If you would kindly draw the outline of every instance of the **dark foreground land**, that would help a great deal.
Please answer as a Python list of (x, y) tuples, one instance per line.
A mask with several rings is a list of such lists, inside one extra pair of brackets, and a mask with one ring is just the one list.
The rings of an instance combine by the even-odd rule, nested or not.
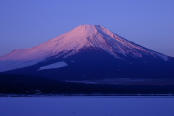
[(0, 77), (0, 95), (16, 94), (19, 95), (45, 95), (43, 94), (62, 95), (174, 95), (174, 84), (170, 83), (174, 80), (168, 80), (171, 81), (169, 83), (171, 84), (167, 84), (163, 85), (150, 83), (146, 84), (114, 84), (103, 84), (105, 83), (100, 84), (88, 83), (72, 82), (68, 82), (56, 80), (40, 77), (31, 77), (15, 75), (9, 75), (1, 74)]

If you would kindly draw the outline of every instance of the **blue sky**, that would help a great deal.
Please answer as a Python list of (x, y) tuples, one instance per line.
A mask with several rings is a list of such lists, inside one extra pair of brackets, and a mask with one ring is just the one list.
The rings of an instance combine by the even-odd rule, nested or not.
[(131, 41), (162, 53), (169, 55), (174, 56), (174, 0), (0, 0), (0, 55), (4, 55), (14, 49), (24, 48), (28, 48), (37, 45), (57, 36), (68, 31), (77, 26), (81, 24), (99, 24), (104, 26), (108, 28), (112, 31), (122, 36)]

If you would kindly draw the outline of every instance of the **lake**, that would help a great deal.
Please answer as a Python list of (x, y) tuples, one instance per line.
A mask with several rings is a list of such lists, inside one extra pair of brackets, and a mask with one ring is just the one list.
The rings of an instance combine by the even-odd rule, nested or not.
[(168, 96), (163, 96), (161, 97), (155, 96), (122, 96), (72, 96), (57, 96), (53, 97), (1, 97), (0, 100), (0, 116), (174, 116), (174, 97)]

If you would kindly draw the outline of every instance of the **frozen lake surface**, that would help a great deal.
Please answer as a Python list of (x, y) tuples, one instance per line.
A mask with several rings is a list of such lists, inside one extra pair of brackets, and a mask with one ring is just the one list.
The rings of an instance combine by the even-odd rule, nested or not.
[(139, 96), (141, 97), (133, 96), (122, 97), (108, 96), (61, 96), (55, 97), (1, 97), (0, 100), (0, 116), (174, 116), (174, 97), (147, 97)]

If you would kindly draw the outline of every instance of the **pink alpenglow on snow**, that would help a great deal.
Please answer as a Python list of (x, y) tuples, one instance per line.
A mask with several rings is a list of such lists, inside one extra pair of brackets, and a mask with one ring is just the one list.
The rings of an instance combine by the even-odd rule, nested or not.
[(147, 49), (134, 43), (123, 38), (104, 27), (99, 25), (81, 25), (68, 32), (48, 41), (38, 46), (36, 46), (32, 48), (27, 49), (15, 50), (8, 54), (4, 56), (0, 57), (0, 72), (6, 71), (18, 68), (20, 68), (28, 66), (33, 65), (43, 60), (52, 56), (59, 56), (62, 52), (67, 52), (66, 56), (63, 57), (66, 57), (72, 55), (85, 48), (98, 48), (103, 50), (112, 55), (116, 58), (120, 58), (118, 54), (122, 54), (124, 56), (130, 55), (136, 58), (141, 58), (144, 54), (159, 58), (164, 60), (168, 60), (168, 56), (158, 53), (152, 50)]

